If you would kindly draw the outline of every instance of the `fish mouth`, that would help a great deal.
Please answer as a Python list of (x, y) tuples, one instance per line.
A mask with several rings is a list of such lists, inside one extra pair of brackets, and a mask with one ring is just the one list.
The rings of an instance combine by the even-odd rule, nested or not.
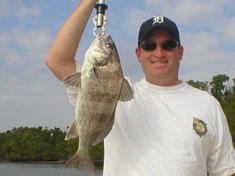
[(99, 40), (103, 38), (104, 37), (108, 38), (109, 36), (110, 38), (110, 35), (106, 33), (101, 33), (103, 34), (98, 34), (97, 37)]
[(101, 38), (108, 35), (107, 33), (100, 33), (96, 36), (99, 38)]

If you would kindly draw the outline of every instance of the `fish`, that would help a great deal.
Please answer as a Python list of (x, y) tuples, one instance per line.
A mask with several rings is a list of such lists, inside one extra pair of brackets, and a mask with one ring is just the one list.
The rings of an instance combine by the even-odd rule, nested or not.
[(110, 132), (114, 123), (115, 112), (118, 101), (130, 101), (134, 98), (132, 89), (128, 81), (124, 78), (118, 53), (116, 46), (110, 35), (105, 33), (97, 36), (88, 49), (85, 54), (85, 58), (80, 72), (76, 72), (69, 75), (62, 81), (66, 87), (76, 89), (78, 95), (75, 107), (75, 117), (67, 132), (65, 139), (66, 140), (73, 138), (79, 138), (78, 150), (66, 163), (65, 167), (76, 167), (81, 170), (88, 173), (93, 176), (96, 176), (95, 166), (91, 154), (92, 146), (97, 144), (103, 140)]

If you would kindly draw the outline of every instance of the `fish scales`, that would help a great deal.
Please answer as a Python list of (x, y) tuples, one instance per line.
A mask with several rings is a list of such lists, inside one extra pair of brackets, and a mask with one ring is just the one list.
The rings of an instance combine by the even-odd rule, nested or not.
[(124, 79), (116, 46), (110, 35), (106, 34), (98, 35), (86, 52), (83, 66), (81, 72), (73, 73), (65, 78), (63, 82), (67, 88), (78, 90), (78, 96), (75, 109), (75, 118), (68, 131), (65, 139), (67, 140), (71, 138), (79, 137), (79, 143), (77, 152), (66, 162), (66, 167), (74, 166), (79, 168), (93, 176), (97, 175), (96, 173), (91, 154), (92, 145), (96, 144), (103, 140), (108, 134), (113, 126), (116, 106), (118, 101), (130, 101), (133, 97), (133, 92), (127, 80)]

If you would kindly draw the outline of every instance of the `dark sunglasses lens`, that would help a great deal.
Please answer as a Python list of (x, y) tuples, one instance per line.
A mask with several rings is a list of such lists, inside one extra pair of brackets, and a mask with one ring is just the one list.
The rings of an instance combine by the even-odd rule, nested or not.
[(175, 48), (177, 44), (177, 42), (173, 41), (163, 41), (165, 42), (161, 43), (162, 48), (167, 51), (169, 51)]
[(157, 45), (155, 42), (147, 42), (143, 43), (140, 45), (144, 50), (151, 51), (156, 49)]

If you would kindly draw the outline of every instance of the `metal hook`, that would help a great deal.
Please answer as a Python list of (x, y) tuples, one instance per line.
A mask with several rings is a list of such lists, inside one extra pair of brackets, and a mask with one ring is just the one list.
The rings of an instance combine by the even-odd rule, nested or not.
[(93, 24), (94, 22), (95, 26), (93, 29), (93, 35), (96, 36), (97, 35), (96, 32), (98, 29), (101, 29), (103, 34), (104, 33), (105, 33), (106, 30), (105, 27), (107, 23), (107, 17), (104, 15), (102, 16), (103, 20), (102, 26), (98, 26), (98, 28), (96, 24), (97, 24), (98, 16), (97, 14), (93, 19)]
[(97, 29), (101, 29), (103, 34), (104, 32), (105, 34), (105, 26), (107, 23), (107, 17), (105, 15), (105, 10), (109, 9), (107, 8), (109, 7), (105, 4), (105, 0), (99, 0), (99, 1), (95, 6), (96, 11), (97, 9), (97, 13), (96, 15), (93, 19), (93, 22), (95, 26), (93, 30), (93, 32), (94, 36), (98, 35), (96, 33)]

